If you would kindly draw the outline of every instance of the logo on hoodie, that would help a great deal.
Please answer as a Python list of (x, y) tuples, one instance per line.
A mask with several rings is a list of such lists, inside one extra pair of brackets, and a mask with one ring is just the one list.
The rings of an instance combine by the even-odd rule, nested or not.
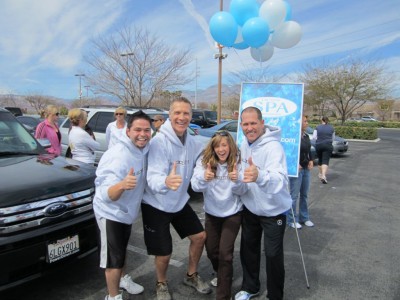
[(267, 117), (271, 118), (272, 117), (282, 117), (287, 116), (297, 111), (297, 104), (287, 99), (276, 97), (258, 97), (246, 101), (243, 106), (243, 109), (250, 107), (254, 107), (258, 108), (261, 112), (263, 116), (263, 118)]

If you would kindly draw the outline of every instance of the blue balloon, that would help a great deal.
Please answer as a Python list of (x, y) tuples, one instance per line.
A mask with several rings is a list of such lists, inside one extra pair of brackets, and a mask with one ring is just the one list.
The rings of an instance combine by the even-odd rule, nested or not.
[(244, 42), (250, 46), (250, 47), (257, 48), (265, 44), (268, 40), (270, 32), (268, 24), (263, 18), (259, 17), (249, 19), (243, 26), (242, 29), (242, 34)]
[(259, 5), (257, 1), (258, 0), (232, 0), (230, 6), (229, 10), (232, 15), (235, 19), (238, 25), (240, 26), (244, 25), (245, 22), (251, 18), (256, 17), (259, 15)]
[(287, 1), (283, 1), (286, 7), (286, 16), (284, 20), (285, 21), (290, 21), (292, 18), (292, 10), (290, 5)]
[(250, 46), (247, 44), (243, 41), (243, 42), (233, 44), (233, 46), (232, 47), (236, 49), (243, 50), (248, 48)]
[(213, 15), (210, 20), (209, 25), (210, 32), (214, 40), (220, 44), (224, 46), (231, 46), (234, 44), (237, 34), (238, 30), (238, 26), (234, 18), (231, 14), (227, 12), (222, 11)]

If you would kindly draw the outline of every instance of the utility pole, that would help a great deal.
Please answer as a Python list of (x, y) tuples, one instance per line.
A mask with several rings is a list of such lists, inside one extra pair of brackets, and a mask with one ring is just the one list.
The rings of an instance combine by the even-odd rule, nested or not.
[(79, 98), (80, 106), (82, 106), (82, 87), (81, 89), (82, 85), (82, 77), (86, 75), (82, 73), (78, 73), (80, 74), (76, 74), (74, 75), (79, 77)]
[(128, 84), (129, 85), (130, 84), (129, 73), (129, 56), (134, 55), (134, 53), (132, 52), (129, 52), (120, 54), (121, 56), (122, 57), (126, 57), (126, 77), (127, 75), (125, 82), (125, 99), (127, 102), (127, 104), (131, 104), (129, 100), (128, 102), (128, 96), (130, 95), (129, 90)]

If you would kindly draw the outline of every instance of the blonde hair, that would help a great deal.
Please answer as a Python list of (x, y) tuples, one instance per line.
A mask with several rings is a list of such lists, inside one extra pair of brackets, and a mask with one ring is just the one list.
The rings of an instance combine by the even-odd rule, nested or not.
[(114, 114), (117, 113), (123, 113), (125, 117), (127, 114), (127, 110), (123, 107), (121, 106), (117, 108), (116, 109), (114, 113)]
[(45, 110), (45, 114), (47, 118), (48, 117), (53, 114), (55, 114), (59, 111), (58, 110), (57, 106), (53, 105), (48, 105)]
[[(203, 153), (202, 164), (205, 169), (208, 163), (210, 163), (211, 168), (214, 174), (216, 174), (217, 166), (219, 159), (214, 149), (220, 144), (223, 138), (226, 138), (229, 148), (229, 153), (228, 157), (226, 161), (228, 170), (228, 172), (232, 172), (234, 168), (235, 163), (240, 162), (240, 152), (232, 136), (227, 131), (217, 131), (208, 143)], [(220, 135), (221, 132), (224, 134)]]
[(78, 108), (74, 108), (74, 109), (69, 110), (68, 115), (68, 117), (70, 121), (73, 126), (78, 126), (80, 121), (81, 120), (85, 120), (87, 116), (86, 117), (86, 112)]

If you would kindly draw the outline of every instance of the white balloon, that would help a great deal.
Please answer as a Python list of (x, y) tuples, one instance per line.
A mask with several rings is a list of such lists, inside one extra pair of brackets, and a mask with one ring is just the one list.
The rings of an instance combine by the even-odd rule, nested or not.
[(270, 43), (274, 46), (278, 48), (285, 49), (290, 48), (296, 45), (300, 40), (302, 35), (302, 31), (300, 26), (297, 22), (293, 21), (287, 21), (282, 24), (277, 28), (275, 30), (272, 34), (270, 39)]
[(274, 51), (274, 47), (268, 42), (262, 46), (258, 48), (250, 48), (250, 52), (253, 59), (259, 62), (264, 62), (270, 59), (273, 55)]
[(286, 14), (286, 6), (283, 0), (266, 0), (261, 6), (259, 10), (259, 16), (267, 21), (268, 24), (271, 31), (272, 30), (274, 29), (278, 26), (285, 20)]

